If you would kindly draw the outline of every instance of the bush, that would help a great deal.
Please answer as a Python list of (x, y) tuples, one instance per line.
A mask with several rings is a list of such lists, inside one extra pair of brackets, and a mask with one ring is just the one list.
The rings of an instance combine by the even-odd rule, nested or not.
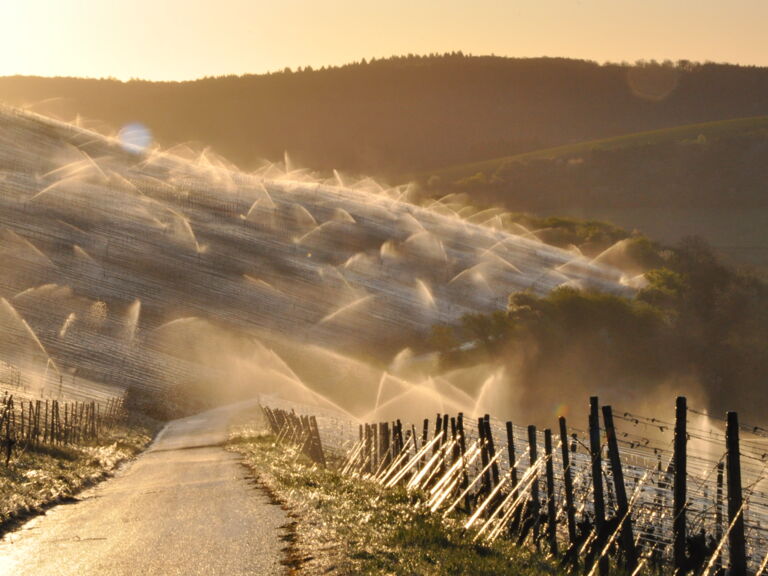
[(768, 380), (768, 287), (757, 278), (740, 273), (722, 264), (704, 242), (688, 238), (663, 258), (656, 247), (641, 241), (637, 247), (649, 257), (666, 261), (666, 266), (647, 271), (648, 286), (631, 298), (561, 287), (542, 298), (526, 292), (510, 295), (508, 310), (488, 315), (468, 315), (454, 333), (455, 341), (475, 344), (442, 351), (443, 358), (456, 365), (477, 359), (477, 349), (499, 362), (509, 362), (515, 351), (525, 351), (525, 361), (512, 366), (528, 390), (543, 396), (563, 393), (562, 381), (582, 382), (591, 389), (615, 389), (619, 382), (631, 382), (652, 388), (677, 378), (693, 378), (701, 384), (709, 399), (710, 408), (739, 410), (753, 417), (762, 416), (766, 402), (761, 386)]

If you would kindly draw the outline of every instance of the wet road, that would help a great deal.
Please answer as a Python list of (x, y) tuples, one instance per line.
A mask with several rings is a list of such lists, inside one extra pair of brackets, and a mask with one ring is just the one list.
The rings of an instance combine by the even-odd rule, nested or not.
[(230, 418), (244, 406), (220, 409), (170, 423), (160, 434), (149, 450), (113, 478), (81, 494), (77, 503), (57, 506), (4, 538), (0, 545), (0, 576), (113, 575), (262, 575), (287, 573), (280, 563), (283, 557), (280, 526), (288, 523), (284, 512), (248, 481), (246, 469), (238, 463), (238, 457), (222, 449)]

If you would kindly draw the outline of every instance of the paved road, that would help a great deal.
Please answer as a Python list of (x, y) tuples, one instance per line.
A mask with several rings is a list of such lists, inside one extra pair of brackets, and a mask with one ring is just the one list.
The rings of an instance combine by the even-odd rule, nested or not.
[(229, 419), (244, 406), (216, 410), (170, 423), (160, 434), (149, 450), (113, 478), (81, 494), (77, 503), (58, 506), (5, 537), (0, 544), (0, 575), (30, 576), (83, 575), (115, 576), (266, 575), (287, 573), (280, 563), (282, 556), (281, 527), (288, 521), (283, 511), (247, 480), (247, 472), (235, 456), (222, 448)]

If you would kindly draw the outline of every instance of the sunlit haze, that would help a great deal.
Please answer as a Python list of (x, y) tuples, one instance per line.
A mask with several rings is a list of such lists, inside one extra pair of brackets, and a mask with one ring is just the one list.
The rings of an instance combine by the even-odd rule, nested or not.
[(333, 65), (400, 54), (457, 51), (518, 57), (563, 56), (601, 61), (682, 59), (768, 65), (768, 53), (765, 49), (764, 25), (768, 20), (768, 1), (756, 0), (725, 2), (714, 0), (642, 0), (534, 0), (512, 1), (486, 0), (392, 0), (385, 2), (350, 0), (285, 0), (281, 2), (242, 0), (140, 0), (117, 2), (98, 0), (3, 0), (0, 4), (0, 75), (79, 76), (179, 80), (226, 74), (261, 73), (288, 67)]
[(343, 574), (424, 574), (768, 576), (768, 41), (768, 0), (0, 0), (0, 576), (107, 576)]

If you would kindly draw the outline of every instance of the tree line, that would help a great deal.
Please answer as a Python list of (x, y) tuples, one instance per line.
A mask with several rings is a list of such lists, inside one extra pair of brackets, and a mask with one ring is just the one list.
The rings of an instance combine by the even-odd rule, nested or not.
[(443, 166), (509, 155), (555, 145), (691, 123), (768, 114), (768, 69), (709, 63), (678, 62), (600, 63), (558, 58), (519, 59), (456, 54), (409, 56), (358, 62), (339, 67), (279, 71), (271, 74), (207, 78), (186, 82), (152, 82), (137, 80), (13, 77), (0, 78), (0, 99), (15, 105), (49, 100), (41, 109), (56, 112), (69, 120), (79, 113), (84, 118), (102, 121), (116, 129), (136, 120), (149, 126), (160, 143), (167, 146), (187, 141), (202, 142), (244, 168), (254, 168), (261, 157), (276, 161), (287, 150), (299, 165), (325, 170), (335, 168), (398, 180)]
[(564, 286), (543, 297), (528, 293), (511, 294), (507, 310), (489, 314), (466, 315), (460, 327), (435, 326), (431, 346), (439, 352), (444, 369), (492, 360), (504, 364), (520, 383), (521, 403), (544, 413), (556, 404), (576, 404), (586, 391), (605, 390), (617, 397), (648, 401), (661, 391), (695, 389), (716, 413), (726, 408), (741, 411), (747, 421), (762, 420), (765, 408), (764, 384), (768, 379), (768, 286), (759, 279), (723, 264), (703, 240), (689, 237), (670, 249), (659, 249), (658, 266), (645, 274), (649, 284), (631, 297), (583, 291)]

